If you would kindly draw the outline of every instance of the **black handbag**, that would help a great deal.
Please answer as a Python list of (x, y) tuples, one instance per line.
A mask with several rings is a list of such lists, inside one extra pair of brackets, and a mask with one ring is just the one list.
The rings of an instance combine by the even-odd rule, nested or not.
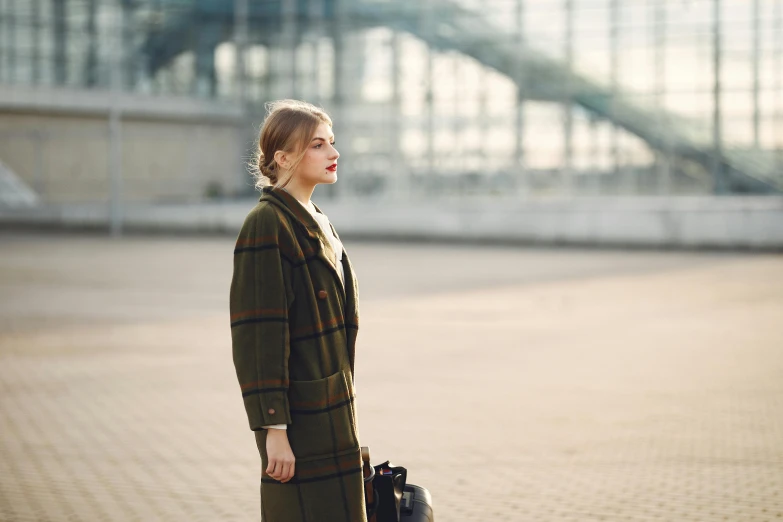
[(394, 466), (388, 460), (376, 466), (370, 466), (369, 447), (362, 447), (362, 455), (364, 467), (364, 479), (368, 522), (434, 522), (431, 497), (427, 490), (419, 486), (406, 484), (407, 476), (407, 469), (401, 466)]

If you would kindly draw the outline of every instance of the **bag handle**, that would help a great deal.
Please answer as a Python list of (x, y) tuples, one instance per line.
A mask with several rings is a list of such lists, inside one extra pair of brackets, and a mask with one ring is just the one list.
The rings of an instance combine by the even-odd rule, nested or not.
[(367, 477), (364, 477), (365, 499), (367, 514), (367, 520), (371, 522), (375, 522), (374, 518), (380, 502), (380, 497), (375, 490), (373, 481), (376, 475), (376, 471), (370, 462), (370, 450), (368, 446), (361, 446), (361, 453), (363, 464), (363, 469), (369, 469), (369, 473)]
[(370, 475), (366, 477), (364, 477), (364, 482), (365, 484), (369, 483), (373, 483), (372, 482), (376, 475), (375, 468), (371, 466), (370, 467)]
[[(385, 488), (391, 487), (390, 498), (392, 501), (392, 510), (394, 514), (388, 513), (384, 514), (383, 517), (393, 516), (396, 521), (400, 520), (403, 498), (405, 494), (404, 490), (407, 480), (407, 469), (401, 466), (395, 466), (388, 460), (376, 466), (370, 465), (370, 458), (369, 447), (361, 447), (361, 451), (363, 464), (363, 472), (368, 474), (364, 478), (365, 498), (366, 502), (367, 518), (368, 522), (376, 522), (376, 517), (381, 501), (381, 496), (376, 488), (375, 479), (377, 476), (377, 469), (388, 468), (392, 470), (391, 483), (384, 486), (384, 492), (389, 493)], [(369, 471), (365, 470), (367, 467)]]

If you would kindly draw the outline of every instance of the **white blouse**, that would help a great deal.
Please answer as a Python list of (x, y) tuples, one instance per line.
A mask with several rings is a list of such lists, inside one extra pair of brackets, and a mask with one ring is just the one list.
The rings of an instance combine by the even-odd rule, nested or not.
[[(344, 287), (345, 281), (344, 268), (342, 264), (343, 250), (343, 246), (340, 240), (333, 234), (328, 217), (325, 214), (318, 212), (312, 202), (308, 199), (308, 205), (305, 206), (316, 220), (326, 236), (336, 254), (337, 258), (336, 262), (340, 275)], [(262, 426), (264, 428), (287, 429), (287, 424), (283, 423), (279, 424)]]

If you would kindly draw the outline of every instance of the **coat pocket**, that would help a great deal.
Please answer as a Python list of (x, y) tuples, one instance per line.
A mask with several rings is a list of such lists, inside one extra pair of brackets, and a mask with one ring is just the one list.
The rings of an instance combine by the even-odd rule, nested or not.
[(292, 422), (288, 427), (288, 439), (297, 461), (313, 460), (356, 450), (359, 446), (353, 421), (353, 409), (354, 394), (347, 385), (343, 369), (325, 378), (309, 381), (300, 381), (290, 380), (289, 385), (289, 403)]

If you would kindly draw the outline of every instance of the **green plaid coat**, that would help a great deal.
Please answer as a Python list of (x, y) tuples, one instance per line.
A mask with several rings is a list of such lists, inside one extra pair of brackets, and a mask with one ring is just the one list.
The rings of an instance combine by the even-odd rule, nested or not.
[[(353, 374), (358, 323), (358, 286), (347, 252), (343, 251), (344, 287), (336, 265), (336, 257), (329, 241), (310, 212), (285, 190), (264, 187), (259, 203), (249, 212), (237, 237), (234, 252), (234, 268), (230, 291), (230, 312), (233, 359), (250, 428), (257, 432), (257, 442), (262, 461), (261, 492), (262, 521), (270, 522), (366, 522), (366, 517), (359, 435), (357, 423)], [(266, 430), (261, 426), (286, 422), (289, 441), (296, 460), (295, 476), (283, 484), (267, 475)]]

